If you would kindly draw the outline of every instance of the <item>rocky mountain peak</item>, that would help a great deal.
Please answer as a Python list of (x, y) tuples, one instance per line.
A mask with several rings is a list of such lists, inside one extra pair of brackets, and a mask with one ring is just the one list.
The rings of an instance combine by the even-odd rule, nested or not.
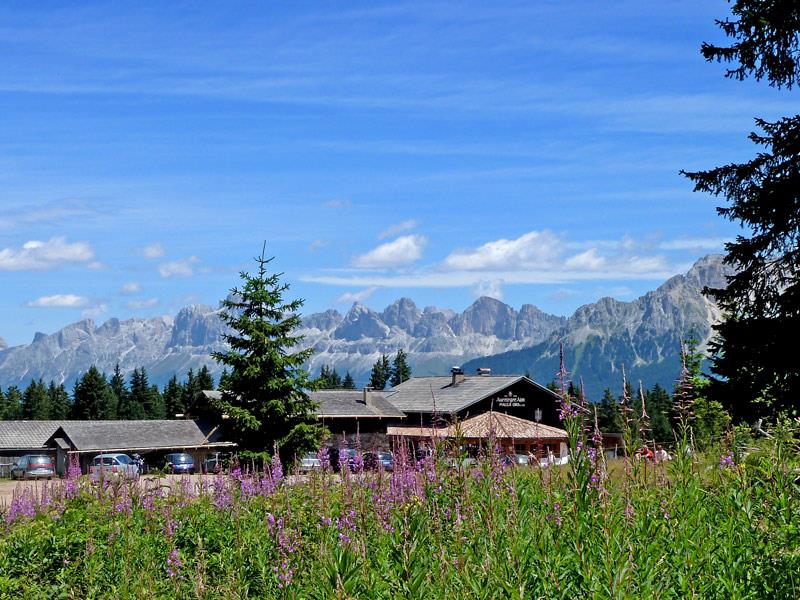
[(388, 336), (390, 329), (380, 318), (376, 312), (361, 304), (356, 301), (351, 308), (340, 325), (333, 331), (333, 338), (353, 341), (365, 338), (374, 338), (381, 339)]
[(219, 318), (219, 311), (207, 305), (195, 304), (180, 310), (176, 316), (173, 324), (171, 337), (167, 347), (194, 346), (202, 347), (211, 345), (218, 342), (223, 332), (223, 325)]
[(484, 296), (479, 298), (461, 314), (453, 318), (450, 322), (451, 327), (456, 335), (467, 335), (473, 333), (485, 335), (494, 335), (502, 339), (513, 339), (515, 335), (517, 313), (511, 306), (493, 298)]
[(411, 299), (404, 297), (397, 300), (386, 308), (380, 315), (383, 322), (390, 327), (396, 327), (407, 333), (412, 334), (416, 325), (422, 317), (422, 313)]
[(341, 314), (336, 309), (329, 309), (320, 313), (316, 313), (303, 317), (303, 326), (310, 329), (316, 329), (322, 331), (330, 331), (334, 329), (342, 322), (343, 318)]

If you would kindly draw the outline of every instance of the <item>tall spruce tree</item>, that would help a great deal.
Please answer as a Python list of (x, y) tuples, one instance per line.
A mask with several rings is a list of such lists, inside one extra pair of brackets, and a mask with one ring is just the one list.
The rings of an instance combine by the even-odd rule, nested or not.
[(355, 382), (348, 369), (342, 381), (342, 389), (355, 390), (356, 388)]
[(56, 385), (52, 379), (47, 389), (47, 393), (49, 398), (50, 410), (50, 419), (59, 420), (68, 419), (71, 410), (71, 407), (68, 394), (65, 389), (63, 384)]
[(261, 255), (255, 258), (257, 269), (255, 276), (243, 271), (240, 275), (242, 281), (221, 304), (223, 308), (221, 319), (233, 332), (224, 336), (231, 350), (212, 354), (217, 361), (231, 369), (230, 377), (223, 387), (221, 400), (213, 402), (216, 408), (228, 416), (232, 427), (230, 433), (243, 449), (255, 451), (270, 451), (277, 445), (285, 465), (296, 456), (317, 448), (323, 432), (315, 414), (315, 404), (307, 393), (314, 385), (305, 366), (314, 349), (296, 350), (303, 338), (295, 333), (302, 323), (297, 311), (304, 303), (299, 299), (288, 301), (283, 297), (290, 287), (280, 280), (281, 274), (268, 273), (268, 266), (273, 259), (267, 258), (263, 249)]
[(390, 383), (392, 387), (399, 385), (411, 377), (411, 369), (407, 362), (407, 354), (401, 349), (399, 349), (396, 354), (392, 364)]
[(215, 386), (214, 379), (206, 365), (203, 365), (198, 372), (196, 380), (196, 384), (198, 391), (209, 390), (214, 390)]
[(113, 412), (116, 399), (104, 375), (94, 365), (76, 382), (73, 394), (74, 398), (72, 410), (72, 418), (83, 420), (100, 420), (116, 418)]
[(373, 365), (370, 378), (370, 386), (376, 390), (381, 390), (385, 389), (386, 385), (389, 381), (391, 376), (391, 365), (387, 355), (383, 354)]
[(2, 420), (19, 420), (22, 415), (22, 398), (19, 389), (15, 386), (9, 386), (4, 396), (3, 411)]
[(39, 382), (32, 380), (23, 393), (22, 406), (23, 418), (30, 420), (46, 420), (50, 419), (50, 401), (45, 383), (40, 378)]
[(163, 419), (165, 415), (163, 400), (157, 387), (154, 387), (149, 384), (145, 367), (135, 369), (131, 375), (130, 388), (131, 405), (141, 407), (142, 418), (147, 419)]
[(163, 396), (166, 414), (167, 418), (174, 419), (176, 415), (185, 413), (186, 409), (184, 402), (184, 396), (182, 386), (177, 380), (177, 377), (174, 373), (164, 388)]
[[(117, 418), (125, 420), (141, 420), (147, 418), (144, 406), (142, 402), (142, 398), (144, 387), (142, 386), (140, 373), (137, 367), (131, 374), (131, 384), (130, 388), (124, 390), (117, 409)], [(137, 393), (133, 394), (132, 385), (135, 380), (137, 383)]]
[[(727, 406), (738, 419), (753, 419), (758, 416), (800, 409), (800, 363), (795, 358), (795, 344), (800, 334), (800, 118), (799, 114), (770, 122), (756, 118), (756, 125), (764, 133), (750, 133), (750, 139), (762, 148), (752, 161), (696, 172), (682, 172), (695, 183), (695, 190), (725, 197), (728, 205), (717, 208), (719, 214), (741, 226), (745, 232), (726, 245), (725, 262), (735, 270), (726, 288), (706, 290), (718, 300), (726, 318), (715, 328), (717, 336), (711, 346), (713, 371), (716, 376), (709, 391), (710, 395)], [(790, 92), (800, 79), (800, 3), (787, 1), (739, 0), (732, 4), (733, 19), (716, 22), (733, 43), (729, 46), (702, 44), (701, 52), (707, 60), (730, 63), (726, 76), (738, 80), (753, 77)]]
[[(116, 363), (113, 375), (110, 380), (110, 386), (114, 395), (115, 401), (114, 414), (117, 415), (121, 407), (126, 407), (129, 399), (128, 396), (129, 392), (127, 388), (124, 375), (121, 370), (119, 363)], [(128, 418), (126, 417), (118, 417), (121, 418)]]

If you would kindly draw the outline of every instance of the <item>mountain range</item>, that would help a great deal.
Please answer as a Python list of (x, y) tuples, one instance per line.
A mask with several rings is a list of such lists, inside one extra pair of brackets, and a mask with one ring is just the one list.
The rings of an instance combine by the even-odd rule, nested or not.
[[(401, 348), (407, 352), (414, 375), (443, 374), (454, 365), (462, 365), (467, 372), (478, 367), (491, 367), (494, 373), (528, 373), (541, 384), (550, 381), (558, 368), (559, 344), (564, 343), (566, 365), (575, 378), (582, 377), (589, 397), (596, 397), (607, 386), (619, 388), (622, 364), (633, 381), (670, 386), (679, 372), (680, 341), (692, 333), (704, 346), (720, 313), (715, 303), (702, 294), (703, 286), (724, 287), (726, 273), (721, 256), (711, 255), (698, 260), (685, 275), (679, 275), (630, 303), (607, 298), (580, 307), (568, 318), (545, 313), (529, 303), (518, 310), (496, 299), (482, 296), (462, 312), (433, 307), (418, 308), (410, 298), (400, 298), (379, 313), (356, 302), (345, 315), (333, 309), (303, 316), (301, 333), (305, 345), (316, 350), (308, 366), (315, 373), (326, 364), (343, 373), (348, 369), (359, 384), (366, 383), (372, 365), (382, 353), (392, 354)], [(93, 364), (110, 373), (117, 362), (125, 373), (144, 365), (152, 382), (162, 384), (175, 373), (182, 378), (188, 369), (207, 365), (215, 375), (222, 371), (209, 354), (226, 347), (221, 335), (225, 332), (217, 307), (193, 305), (180, 310), (175, 317), (111, 319), (99, 325), (88, 319), (73, 323), (52, 334), (37, 333), (30, 344), (8, 348), (0, 338), (0, 386), (25, 385), (33, 378), (63, 382), (69, 386)]]

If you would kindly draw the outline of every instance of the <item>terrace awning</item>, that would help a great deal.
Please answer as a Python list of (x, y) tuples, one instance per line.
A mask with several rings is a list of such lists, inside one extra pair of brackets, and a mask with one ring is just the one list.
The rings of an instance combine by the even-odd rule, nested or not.
[(487, 439), (491, 437), (500, 440), (550, 440), (567, 441), (567, 434), (565, 430), (524, 419), (503, 413), (490, 411), (466, 419), (460, 422), (444, 427), (425, 427), (393, 426), (387, 427), (387, 435), (422, 439), (427, 438), (444, 438)]

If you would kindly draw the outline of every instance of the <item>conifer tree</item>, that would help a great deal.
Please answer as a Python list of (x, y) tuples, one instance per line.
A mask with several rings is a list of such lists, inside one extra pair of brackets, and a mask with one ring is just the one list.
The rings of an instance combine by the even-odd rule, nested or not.
[[(147, 418), (144, 406), (142, 403), (143, 387), (141, 381), (141, 376), (138, 368), (135, 368), (131, 375), (131, 384), (130, 389), (125, 389), (117, 409), (117, 418), (125, 420), (141, 420)], [(135, 395), (133, 389), (133, 382), (136, 381), (137, 388)]]
[(73, 405), (73, 418), (84, 420), (100, 420), (116, 418), (113, 412), (116, 399), (104, 375), (94, 366), (94, 365), (76, 382), (73, 394), (74, 398)]
[(69, 398), (63, 384), (56, 385), (52, 379), (47, 390), (50, 407), (50, 419), (59, 420), (67, 419), (70, 413), (71, 409)]
[(110, 380), (110, 386), (115, 398), (115, 405), (114, 410), (115, 418), (119, 411), (121, 406), (122, 407), (127, 405), (129, 392), (126, 385), (125, 378), (120, 368), (119, 363), (116, 363), (113, 375)]
[(391, 365), (387, 355), (383, 354), (373, 365), (370, 378), (370, 386), (376, 390), (384, 390), (391, 376)]
[(299, 299), (289, 301), (283, 298), (290, 286), (280, 281), (281, 274), (269, 274), (268, 265), (274, 259), (266, 258), (263, 249), (261, 255), (255, 258), (257, 269), (255, 276), (243, 271), (240, 275), (242, 282), (221, 304), (223, 308), (221, 318), (232, 332), (224, 336), (231, 350), (212, 354), (217, 361), (231, 369), (230, 377), (222, 389), (222, 400), (214, 402), (215, 408), (228, 416), (232, 427), (229, 432), (244, 450), (269, 451), (278, 446), (283, 464), (287, 464), (298, 455), (316, 448), (323, 432), (315, 414), (316, 406), (306, 391), (315, 387), (305, 366), (314, 349), (296, 350), (303, 338), (295, 333), (302, 324), (298, 312), (304, 302)]
[(617, 433), (622, 431), (622, 427), (618, 401), (612, 392), (610, 388), (605, 388), (604, 393), (598, 408), (598, 426), (602, 432), (611, 433)]
[(50, 404), (46, 386), (41, 378), (38, 382), (32, 380), (23, 393), (22, 406), (23, 419), (34, 420), (46, 420), (50, 418)]
[(143, 416), (137, 418), (152, 419), (163, 419), (165, 415), (163, 401), (157, 387), (155, 389), (149, 384), (146, 369), (142, 367), (134, 370), (131, 376), (130, 387), (131, 406), (136, 407), (141, 407), (141, 413)]
[[(800, 333), (800, 170), (800, 113), (771, 122), (755, 118), (759, 131), (748, 136), (760, 148), (750, 162), (729, 164), (709, 170), (683, 173), (696, 184), (694, 190), (722, 197), (728, 202), (716, 210), (720, 215), (741, 226), (740, 236), (725, 245), (725, 262), (735, 270), (724, 288), (706, 290), (718, 301), (724, 312), (724, 320), (715, 327), (717, 336), (711, 345), (713, 372), (717, 375), (709, 391), (714, 399), (725, 404), (738, 419), (750, 420), (800, 408), (800, 364), (796, 359), (795, 343)], [(792, 1), (736, 0), (732, 6), (733, 18), (716, 22), (732, 43), (729, 47), (704, 43), (700, 51), (708, 61), (732, 63), (725, 76), (739, 81), (751, 77), (790, 92), (800, 81), (800, 3)]]
[(214, 390), (215, 388), (214, 380), (207, 366), (204, 364), (198, 372), (196, 380), (196, 387), (197, 391), (210, 390)]
[(176, 375), (173, 375), (164, 387), (163, 396), (166, 414), (167, 418), (174, 419), (176, 414), (182, 414), (186, 412), (186, 406), (184, 403), (184, 394), (182, 386), (178, 383)]
[(353, 378), (348, 369), (342, 381), (342, 389), (352, 390), (356, 389), (355, 383)]
[(391, 375), (390, 383), (392, 387), (399, 385), (411, 377), (411, 369), (407, 362), (407, 354), (401, 349), (399, 349), (393, 361)]
[(3, 409), (2, 420), (19, 420), (22, 415), (22, 400), (20, 390), (15, 386), (9, 386), (7, 389), (3, 399)]
[(1, 386), (0, 389), (0, 421), (8, 420), (6, 416), (8, 409), (6, 402), (6, 397), (3, 391)]
[(201, 390), (198, 384), (198, 380), (194, 373), (194, 369), (190, 368), (187, 373), (187, 377), (182, 386), (182, 402), (185, 407), (196, 407), (196, 403), (198, 400), (198, 395)]

